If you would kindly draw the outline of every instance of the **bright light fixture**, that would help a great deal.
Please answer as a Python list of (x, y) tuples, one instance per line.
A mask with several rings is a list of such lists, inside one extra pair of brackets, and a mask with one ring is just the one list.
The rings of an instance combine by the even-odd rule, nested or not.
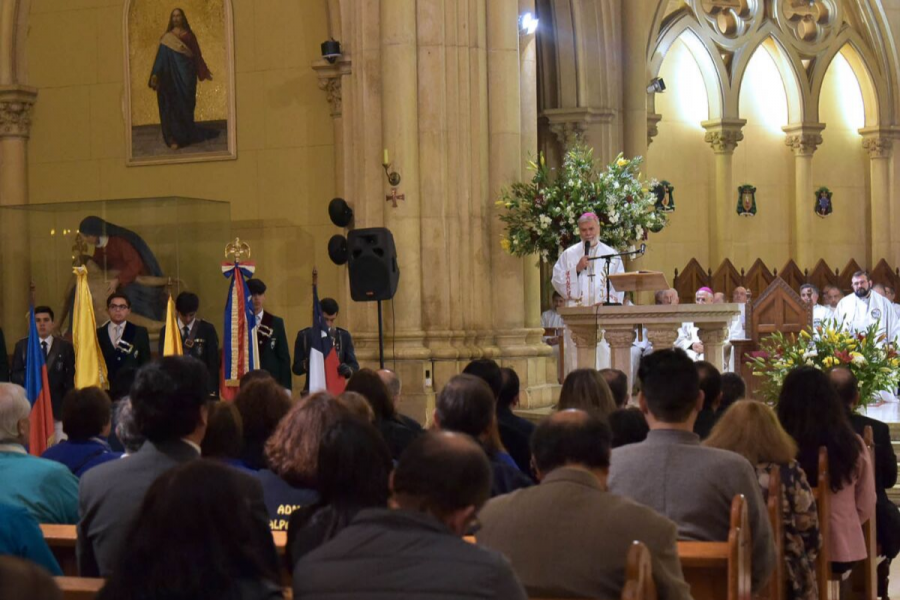
[(520, 16), (518, 21), (520, 34), (526, 35), (530, 35), (535, 33), (538, 27), (539, 21), (531, 12), (526, 12)]

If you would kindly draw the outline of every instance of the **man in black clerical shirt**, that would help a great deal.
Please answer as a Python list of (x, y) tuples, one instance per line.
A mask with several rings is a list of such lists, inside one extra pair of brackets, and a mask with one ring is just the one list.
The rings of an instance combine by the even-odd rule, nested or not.
[(251, 294), (251, 298), (256, 316), (260, 369), (269, 372), (276, 381), (287, 390), (291, 390), (292, 386), (290, 353), (283, 319), (264, 310), (267, 287), (263, 281), (254, 278), (247, 281), (247, 286)]
[[(219, 340), (214, 326), (210, 323), (196, 317), (199, 307), (199, 298), (196, 294), (189, 292), (181, 292), (176, 299), (175, 304), (178, 328), (181, 335), (183, 355), (192, 356), (204, 363), (209, 374), (208, 385), (209, 396), (218, 397), (219, 363)], [(158, 350), (159, 357), (163, 355), (166, 332), (164, 325), (159, 335)]]
[[(320, 303), (321, 311), (326, 322), (333, 347), (337, 355), (339, 363), (338, 374), (347, 379), (360, 369), (356, 358), (351, 334), (347, 330), (334, 326), (339, 310), (339, 304), (332, 298), (323, 298)], [(298, 332), (295, 342), (293, 372), (298, 375), (308, 374), (302, 391), (309, 392), (309, 378), (308, 373), (310, 349), (313, 341), (311, 337), (313, 330), (311, 326)]]
[(131, 310), (131, 302), (127, 295), (117, 292), (110, 295), (107, 300), (107, 309), (110, 319), (98, 328), (97, 333), (99, 343), (107, 368), (107, 374), (110, 382), (115, 382), (118, 370), (129, 367), (136, 369), (150, 361), (151, 355), (148, 331), (145, 327), (137, 326), (127, 320)]

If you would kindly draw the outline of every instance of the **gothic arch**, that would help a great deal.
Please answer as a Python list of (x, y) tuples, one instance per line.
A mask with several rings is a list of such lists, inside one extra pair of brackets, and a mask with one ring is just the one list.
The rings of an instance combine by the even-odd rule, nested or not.
[(25, 47), (28, 23), (28, 16), (31, 9), (31, 0), (11, 0), (0, 4), (0, 85), (7, 85), (24, 84), (27, 78), (26, 74)]
[(836, 45), (817, 61), (812, 76), (812, 87), (816, 103), (815, 109), (817, 117), (822, 86), (826, 75), (835, 57), (839, 53), (845, 58), (856, 76), (862, 94), (865, 111), (865, 127), (873, 127), (886, 124), (892, 122), (888, 114), (890, 106), (885, 106), (888, 102), (882, 102), (881, 98), (885, 96), (885, 82), (875, 77), (869, 66), (872, 62), (870, 57), (867, 61), (864, 49), (860, 49), (858, 33), (855, 37), (851, 31), (839, 38), (846, 41), (841, 46)]

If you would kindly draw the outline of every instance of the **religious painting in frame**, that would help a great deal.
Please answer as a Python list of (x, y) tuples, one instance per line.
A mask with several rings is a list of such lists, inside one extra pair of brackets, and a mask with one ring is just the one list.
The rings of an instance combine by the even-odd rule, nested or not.
[(738, 193), (737, 212), (738, 216), (753, 217), (757, 214), (757, 208), (755, 194), (757, 188), (749, 184), (746, 184), (738, 187)]
[(125, 69), (125, 110), (126, 162), (129, 166), (153, 164), (236, 159), (233, 27), (232, 0), (127, 0), (124, 13)]

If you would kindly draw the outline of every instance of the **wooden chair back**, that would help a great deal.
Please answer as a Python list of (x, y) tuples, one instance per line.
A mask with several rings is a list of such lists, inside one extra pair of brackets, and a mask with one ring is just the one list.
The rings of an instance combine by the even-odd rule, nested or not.
[(634, 541), (629, 549), (626, 561), (626, 577), (621, 596), (622, 600), (657, 600), (657, 592), (652, 574), (651, 556), (647, 547), (639, 541)]
[(61, 576), (54, 578), (57, 585), (60, 589), (64, 600), (93, 600), (97, 595), (104, 584), (105, 580), (101, 578), (85, 578), (70, 576)]
[(817, 503), (817, 512), (820, 533), (822, 538), (822, 545), (816, 563), (816, 578), (820, 598), (824, 600), (828, 598), (829, 583), (831, 576), (830, 531), (831, 527), (830, 514), (830, 497), (831, 489), (827, 447), (822, 446), (819, 450), (817, 486), (812, 490)]
[(64, 575), (71, 577), (77, 577), (79, 573), (77, 564), (76, 551), (77, 533), (75, 525), (41, 524), (40, 527), (45, 540), (60, 566)]
[(781, 479), (780, 468), (776, 465), (771, 471), (769, 480), (767, 504), (767, 509), (773, 537), (775, 544), (775, 567), (771, 577), (768, 593), (769, 600), (785, 600), (786, 594), (786, 578), (784, 564), (784, 531), (783, 510), (784, 494)]
[[(877, 563), (876, 530), (876, 518), (874, 513), (862, 526), (867, 552), (867, 557), (853, 568), (851, 576), (851, 587), (856, 598), (862, 598), (866, 600), (875, 600), (877, 593)], [(864, 426), (863, 439), (869, 454), (871, 465), (875, 469), (875, 447), (872, 426)]]

